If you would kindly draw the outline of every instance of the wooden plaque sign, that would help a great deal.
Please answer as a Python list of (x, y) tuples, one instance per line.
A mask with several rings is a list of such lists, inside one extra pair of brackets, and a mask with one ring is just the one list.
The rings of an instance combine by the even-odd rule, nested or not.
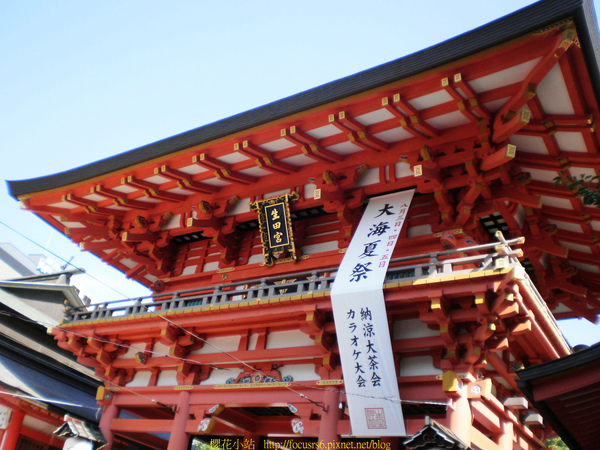
[(250, 205), (251, 209), (258, 212), (258, 216), (265, 264), (270, 266), (276, 263), (296, 260), (296, 252), (293, 239), (293, 233), (289, 208), (289, 201), (298, 200), (300, 196), (295, 192), (290, 194), (286, 194), (268, 199), (256, 201)]

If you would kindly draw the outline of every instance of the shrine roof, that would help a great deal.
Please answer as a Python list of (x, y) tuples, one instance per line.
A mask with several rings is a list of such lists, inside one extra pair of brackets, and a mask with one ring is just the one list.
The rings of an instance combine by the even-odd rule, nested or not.
[(520, 377), (517, 383), (522, 391), (551, 426), (571, 449), (597, 449), (597, 431), (600, 424), (600, 415), (595, 407), (600, 399), (600, 342), (592, 346), (556, 360), (550, 361), (521, 370), (516, 374)]
[(293, 192), (299, 196), (290, 207), (294, 224), (302, 230), (296, 243), (303, 259), (294, 265), (279, 265), (280, 274), (336, 266), (366, 198), (408, 189), (417, 189), (407, 220), (407, 237), (397, 256), (439, 250), (443, 233), (458, 231), (480, 243), (488, 242), (497, 232), (526, 239), (521, 260), (556, 317), (583, 317), (595, 322), (600, 306), (600, 210), (582, 200), (579, 192), (554, 182), (572, 177), (593, 177), (600, 174), (599, 46), (597, 27), (591, 1), (543, 0), (487, 25), (417, 53), (119, 155), (60, 173), (33, 179), (8, 182), (11, 195), (74, 242), (141, 283), (168, 291), (185, 289), (200, 281), (211, 284), (228, 269), (238, 282), (260, 270), (265, 258), (256, 242), (257, 215), (251, 204)]
[(597, 96), (600, 91), (600, 71), (597, 58), (600, 53), (598, 42), (596, 21), (591, 2), (587, 0), (544, 0), (483, 26), (421, 51), (352, 75), (288, 97), (144, 146), (95, 162), (56, 174), (25, 180), (7, 180), (10, 194), (16, 198), (23, 195), (54, 189), (98, 177), (205, 143), (345, 98), (406, 78), (466, 57), (568, 17), (572, 17), (576, 24), (579, 39), (585, 41), (584, 50), (592, 83)]

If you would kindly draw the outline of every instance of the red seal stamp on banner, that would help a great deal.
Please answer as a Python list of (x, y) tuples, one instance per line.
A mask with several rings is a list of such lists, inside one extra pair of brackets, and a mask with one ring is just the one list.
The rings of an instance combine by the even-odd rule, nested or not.
[(387, 429), (387, 426), (385, 417), (385, 413), (383, 408), (365, 408), (364, 411), (365, 411), (367, 426), (368, 429)]

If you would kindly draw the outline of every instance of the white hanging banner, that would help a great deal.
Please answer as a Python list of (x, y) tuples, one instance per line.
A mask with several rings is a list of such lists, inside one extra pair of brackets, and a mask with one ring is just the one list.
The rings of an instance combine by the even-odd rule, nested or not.
[(331, 296), (338, 343), (339, 347), (352, 431), (354, 436), (406, 436), (406, 431), (401, 406), (382, 286), (392, 254), (409, 208), (414, 192), (410, 190), (378, 197), (371, 198), (339, 268), (331, 290)]

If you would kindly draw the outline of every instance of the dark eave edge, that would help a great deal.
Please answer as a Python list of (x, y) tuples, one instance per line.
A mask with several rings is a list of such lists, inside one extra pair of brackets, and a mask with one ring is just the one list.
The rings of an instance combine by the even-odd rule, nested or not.
[(600, 342), (589, 348), (555, 360), (545, 362), (541, 364), (517, 371), (518, 378), (516, 381), (519, 388), (532, 403), (534, 407), (538, 410), (553, 429), (572, 450), (576, 450), (582, 448), (575, 436), (569, 430), (563, 423), (546, 401), (535, 401), (535, 384), (545, 379), (558, 376), (562, 373), (573, 370), (582, 370), (582, 366), (600, 361)]
[(583, 46), (586, 50), (586, 57), (596, 96), (600, 93), (600, 74), (596, 57), (599, 53), (597, 41), (597, 27), (593, 10), (590, 0), (544, 0), (478, 28), (424, 50), (390, 62), (224, 119), (111, 157), (60, 173), (26, 180), (7, 181), (9, 192), (14, 198), (24, 195), (63, 187), (117, 171), (194, 146), (208, 142), (367, 91), (464, 58), (568, 17), (574, 17)]

